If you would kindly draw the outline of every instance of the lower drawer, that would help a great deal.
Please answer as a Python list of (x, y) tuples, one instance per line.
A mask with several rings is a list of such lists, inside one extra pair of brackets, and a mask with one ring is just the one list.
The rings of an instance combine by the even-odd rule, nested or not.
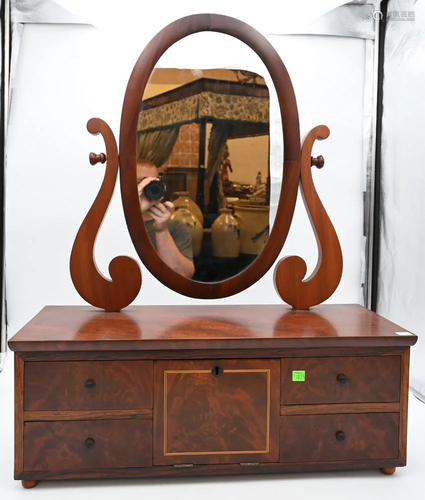
[(110, 468), (143, 467), (152, 466), (152, 422), (148, 420), (107, 420), (103, 421), (69, 421), (47, 422), (29, 422), (24, 425), (24, 471), (30, 471), (48, 470), (53, 471)]
[(377, 413), (372, 414), (316, 415), (292, 416), (281, 417), (280, 450), (280, 462), (307, 462), (353, 460), (381, 459), (398, 458), (399, 426), (399, 413)]

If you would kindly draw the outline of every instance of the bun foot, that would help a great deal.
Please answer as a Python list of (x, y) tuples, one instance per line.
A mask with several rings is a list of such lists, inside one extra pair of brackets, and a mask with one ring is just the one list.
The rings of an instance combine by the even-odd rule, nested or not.
[(385, 474), (386, 475), (393, 475), (395, 473), (396, 469), (395, 467), (391, 468), (380, 468), (381, 473)]
[(23, 488), (28, 489), (34, 488), (40, 482), (37, 480), (23, 480), (21, 481)]

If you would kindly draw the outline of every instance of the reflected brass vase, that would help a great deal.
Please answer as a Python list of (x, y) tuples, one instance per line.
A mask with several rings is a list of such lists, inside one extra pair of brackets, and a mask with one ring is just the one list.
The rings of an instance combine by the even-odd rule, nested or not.
[(239, 256), (240, 248), (240, 243), (239, 226), (237, 221), (233, 215), (231, 209), (224, 208), (220, 210), (220, 214), (214, 222), (212, 226), (212, 252), (215, 257), (226, 258), (235, 258)]
[(203, 229), (202, 225), (195, 215), (191, 213), (185, 203), (177, 206), (174, 212), (171, 217), (172, 220), (178, 220), (186, 225), (191, 237), (192, 243), (193, 256), (196, 257), (199, 255), (201, 249), (203, 236)]
[(254, 205), (244, 204), (239, 202), (234, 205), (234, 215), (239, 225), (240, 233), (240, 253), (246, 254), (257, 255), (261, 252), (268, 239), (269, 233), (269, 206)]
[(173, 197), (176, 196), (176, 198), (172, 200), (173, 203), (176, 208), (182, 205), (186, 205), (186, 207), (200, 222), (203, 227), (204, 219), (203, 214), (200, 208), (195, 201), (190, 198), (188, 191), (178, 191), (173, 194)]

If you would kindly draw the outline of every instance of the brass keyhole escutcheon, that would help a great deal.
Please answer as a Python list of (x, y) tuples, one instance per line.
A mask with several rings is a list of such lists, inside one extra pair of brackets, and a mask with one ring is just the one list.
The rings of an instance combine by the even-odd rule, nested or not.
[(218, 365), (214, 366), (213, 367), (211, 370), (212, 375), (216, 377), (220, 376), (223, 372), (223, 368)]

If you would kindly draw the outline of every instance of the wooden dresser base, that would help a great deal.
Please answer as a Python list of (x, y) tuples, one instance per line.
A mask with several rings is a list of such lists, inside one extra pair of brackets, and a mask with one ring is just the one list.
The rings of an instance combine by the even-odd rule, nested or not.
[(417, 341), (414, 335), (397, 335), (401, 328), (358, 306), (323, 306), (314, 311), (293, 311), (280, 306), (200, 307), (134, 307), (127, 313), (107, 314), (83, 307), (47, 307), (8, 343), (15, 352), (15, 478), (21, 480), (24, 488), (33, 488), (40, 480), (218, 475), (375, 469), (389, 476), (406, 463), (409, 348)]

